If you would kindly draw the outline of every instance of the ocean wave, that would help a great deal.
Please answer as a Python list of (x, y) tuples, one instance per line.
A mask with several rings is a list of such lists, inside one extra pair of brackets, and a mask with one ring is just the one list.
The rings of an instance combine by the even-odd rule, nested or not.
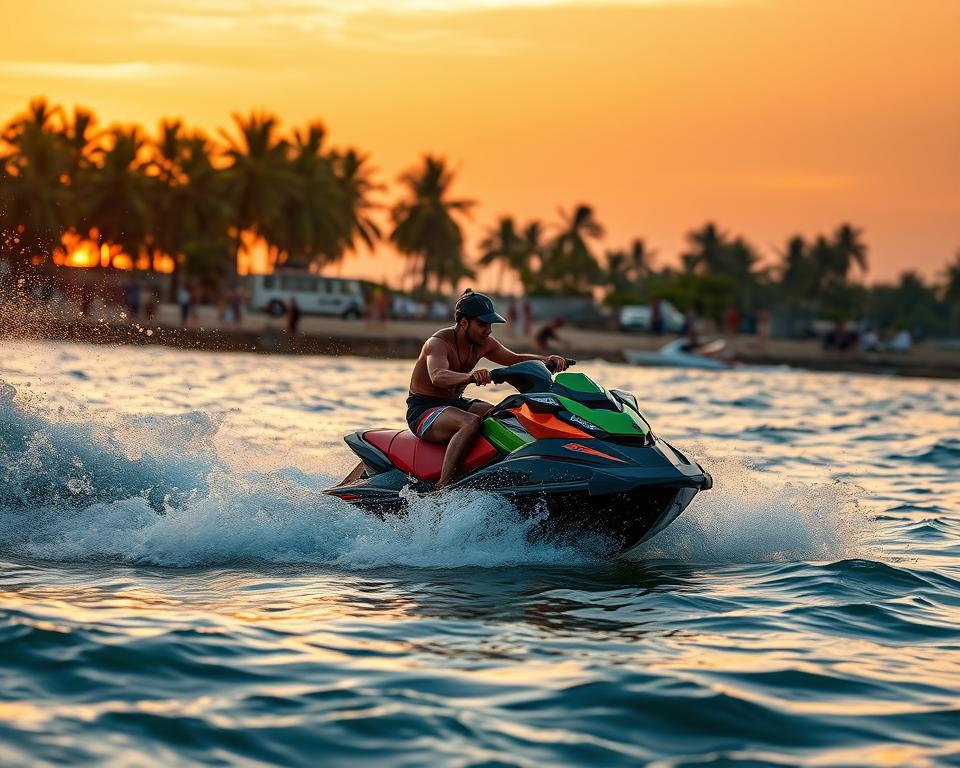
[(5, 482), (0, 490), (0, 550), (15, 555), (54, 561), (104, 560), (188, 567), (243, 561), (332, 564), (350, 568), (370, 568), (392, 565), (437, 567), (576, 562), (593, 558), (590, 552), (532, 538), (538, 520), (523, 516), (500, 497), (476, 492), (420, 497), (410, 493), (406, 514), (381, 519), (322, 493), (322, 487), (333, 479), (322, 475), (307, 476), (293, 468), (267, 473), (230, 468), (217, 454), (214, 439), (221, 420), (200, 412), (112, 420), (86, 417), (70, 423), (60, 411), (57, 421), (31, 412), (18, 400), (13, 386), (0, 387), (0, 460)]
[(860, 489), (849, 483), (816, 481), (810, 482), (784, 480), (779, 473), (765, 472), (743, 457), (712, 455), (705, 444), (694, 451), (716, 479), (712, 491), (699, 494), (694, 504), (666, 530), (644, 545), (638, 554), (642, 559), (674, 559), (690, 562), (719, 563), (752, 563), (790, 561), (826, 561), (858, 556), (876, 556), (878, 534), (871, 510), (860, 502)]
[(952, 438), (943, 438), (932, 442), (924, 440), (910, 450), (893, 453), (887, 457), (891, 459), (935, 465), (944, 469), (960, 469), (960, 439)]
[[(372, 568), (390, 565), (444, 567), (594, 562), (599, 548), (532, 537), (538, 521), (524, 516), (496, 495), (459, 492), (437, 497), (411, 494), (406, 514), (380, 519), (321, 492), (333, 478), (286, 468), (267, 473), (231, 467), (218, 456), (215, 440), (223, 419), (200, 412), (117, 418), (62, 412), (54, 419), (30, 411), (9, 384), (0, 389), (0, 459), (6, 482), (0, 492), (0, 550), (16, 555), (55, 561), (103, 560), (188, 567), (243, 561), (331, 564), (348, 568)], [(675, 524), (645, 547), (641, 556), (700, 562), (757, 562), (796, 559), (835, 559), (857, 547), (848, 492), (835, 486), (772, 484), (739, 461), (717, 457), (712, 465), (721, 481)]]

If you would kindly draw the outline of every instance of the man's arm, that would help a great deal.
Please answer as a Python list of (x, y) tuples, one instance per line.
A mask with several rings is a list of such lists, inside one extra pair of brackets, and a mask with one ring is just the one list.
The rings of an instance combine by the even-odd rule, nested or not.
[(442, 388), (455, 388), (473, 382), (472, 374), (450, 370), (448, 346), (440, 339), (432, 338), (424, 345), (427, 353), (426, 366), (430, 380), (436, 386)]
[(552, 361), (556, 370), (561, 371), (566, 368), (566, 360), (562, 356), (554, 355), (520, 354), (512, 351), (495, 339), (489, 339), (490, 349), (483, 355), (488, 359), (501, 365), (510, 365), (521, 362), (533, 360), (546, 363)]

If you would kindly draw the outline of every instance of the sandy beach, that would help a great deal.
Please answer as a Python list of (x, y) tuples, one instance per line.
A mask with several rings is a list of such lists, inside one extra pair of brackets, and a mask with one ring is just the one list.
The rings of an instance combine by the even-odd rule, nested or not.
[[(133, 321), (114, 308), (85, 318), (72, 311), (18, 313), (8, 308), (0, 325), (0, 337), (67, 340), (105, 344), (157, 344), (183, 348), (275, 354), (334, 355), (393, 358), (414, 358), (426, 338), (445, 323), (441, 321), (395, 320), (380, 322), (311, 316), (303, 316), (296, 338), (288, 333), (285, 319), (258, 313), (245, 313), (239, 323), (222, 323), (214, 306), (201, 306), (187, 328), (180, 327), (178, 306), (164, 303), (151, 321)], [(918, 343), (908, 354), (823, 351), (819, 340), (769, 339), (762, 346), (755, 336), (741, 335), (731, 342), (733, 360), (749, 365), (787, 366), (812, 370), (842, 371), (942, 378), (960, 378), (960, 350), (945, 348), (934, 341)], [(624, 362), (624, 349), (655, 350), (675, 337), (605, 330), (564, 327), (555, 351), (576, 358)], [(519, 352), (534, 351), (533, 339), (508, 326), (496, 333), (507, 346)]]

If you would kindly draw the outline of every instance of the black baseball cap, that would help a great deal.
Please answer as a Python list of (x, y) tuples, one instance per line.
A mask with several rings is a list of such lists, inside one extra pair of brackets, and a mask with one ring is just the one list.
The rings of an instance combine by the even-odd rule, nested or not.
[(505, 323), (506, 321), (502, 316), (495, 312), (493, 303), (489, 297), (481, 293), (474, 292), (469, 289), (458, 299), (454, 310), (466, 317), (489, 323)]

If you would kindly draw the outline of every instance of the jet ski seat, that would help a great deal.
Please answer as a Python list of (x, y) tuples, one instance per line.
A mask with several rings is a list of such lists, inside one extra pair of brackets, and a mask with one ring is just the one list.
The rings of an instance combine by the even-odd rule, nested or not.
[[(397, 468), (425, 482), (434, 482), (439, 479), (446, 447), (447, 446), (419, 439), (410, 430), (372, 430), (363, 433), (363, 439), (384, 453)], [(496, 448), (480, 434), (459, 468), (461, 472), (469, 472), (490, 462), (497, 454)]]

